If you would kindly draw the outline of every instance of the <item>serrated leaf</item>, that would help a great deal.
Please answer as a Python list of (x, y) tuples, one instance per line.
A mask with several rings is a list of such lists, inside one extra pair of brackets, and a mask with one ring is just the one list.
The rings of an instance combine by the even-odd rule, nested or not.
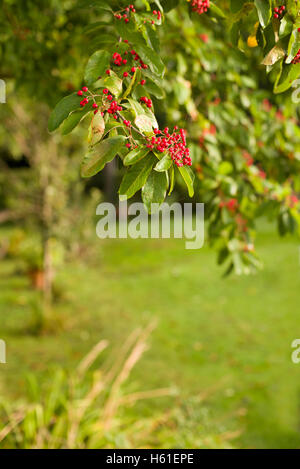
[(92, 177), (104, 168), (107, 163), (113, 160), (124, 143), (126, 139), (124, 136), (118, 136), (110, 138), (103, 141), (98, 145), (89, 151), (82, 161), (81, 168), (81, 173), (82, 177)]
[(164, 201), (166, 194), (168, 184), (168, 180), (165, 172), (163, 173), (159, 173), (152, 170), (142, 190), (142, 198), (143, 202), (147, 209), (148, 213), (152, 213), (151, 204), (160, 204)]
[(84, 79), (88, 86), (94, 83), (98, 80), (100, 76), (104, 75), (105, 71), (109, 68), (110, 60), (110, 55), (107, 51), (101, 50), (97, 50), (89, 59), (85, 70)]
[(48, 128), (50, 132), (54, 132), (69, 115), (73, 111), (77, 110), (80, 106), (81, 97), (77, 96), (77, 93), (74, 93), (65, 97), (60, 101), (58, 103), (55, 107), (50, 116), (48, 124)]
[(144, 158), (136, 164), (129, 167), (122, 180), (121, 185), (119, 189), (120, 199), (125, 200), (130, 198), (139, 190), (143, 187), (154, 164), (157, 158), (151, 153)]

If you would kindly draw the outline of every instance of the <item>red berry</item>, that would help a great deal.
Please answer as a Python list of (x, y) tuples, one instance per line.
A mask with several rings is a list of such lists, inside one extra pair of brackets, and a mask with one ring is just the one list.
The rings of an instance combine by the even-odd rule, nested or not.
[(126, 146), (127, 148), (131, 148), (131, 144), (129, 143), (127, 143)]
[(103, 94), (108, 94), (108, 89), (104, 89), (103, 92)]
[(92, 107), (95, 109), (99, 108), (98, 107), (98, 104), (94, 103), (93, 103)]
[(111, 74), (109, 73), (111, 73), (109, 69), (107, 71), (106, 69), (106, 74), (109, 75)]
[(81, 90), (79, 90), (77, 94), (78, 96), (82, 96), (83, 95), (83, 91)]
[(87, 92), (88, 90), (88, 88), (86, 86), (82, 88), (83, 93), (84, 92)]
[(128, 77), (129, 73), (128, 75), (128, 72), (124, 72), (123, 76), (126, 77)]
[(135, 67), (132, 67), (131, 70), (132, 73), (135, 73), (136, 69)]
[(140, 83), (143, 87), (144, 84), (145, 86), (146, 80), (144, 79), (143, 80), (142, 79)]

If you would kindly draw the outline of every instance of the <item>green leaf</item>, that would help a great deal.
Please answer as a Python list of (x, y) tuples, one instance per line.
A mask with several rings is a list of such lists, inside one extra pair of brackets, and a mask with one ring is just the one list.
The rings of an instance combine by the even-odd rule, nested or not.
[(136, 163), (145, 157), (150, 151), (150, 149), (146, 148), (138, 148), (130, 151), (125, 157), (123, 161), (124, 166), (128, 166)]
[(143, 202), (147, 209), (148, 213), (151, 213), (151, 204), (160, 204), (164, 201), (166, 194), (168, 183), (168, 181), (166, 173), (159, 173), (152, 170), (142, 190), (142, 198)]
[(236, 13), (242, 9), (244, 4), (245, 3), (250, 0), (230, 0), (230, 9), (232, 13)]
[(103, 141), (97, 146), (90, 150), (84, 158), (81, 167), (81, 173), (82, 177), (91, 177), (101, 171), (108, 162), (112, 161), (119, 151), (123, 144), (126, 139), (124, 136), (117, 136), (115, 137), (109, 138)]
[(282, 38), (286, 36), (291, 33), (293, 28), (293, 24), (291, 20), (286, 16), (284, 16), (280, 22), (279, 33), (279, 37)]
[(275, 45), (266, 56), (263, 60), (262, 63), (264, 65), (273, 65), (285, 56), (285, 52), (283, 48), (279, 45)]
[(183, 178), (188, 189), (189, 196), (193, 198), (194, 192), (193, 184), (194, 180), (194, 175), (190, 168), (186, 166), (183, 166), (178, 168), (180, 173), (181, 173), (182, 178)]
[(66, 135), (73, 131), (83, 118), (84, 119), (87, 115), (89, 111), (90, 113), (90, 109), (85, 109), (88, 107), (87, 106), (82, 110), (77, 110), (71, 113), (64, 121), (61, 126), (61, 133), (62, 135)]
[(140, 79), (141, 75), (141, 71), (138, 69), (136, 69), (136, 70), (132, 77), (130, 81), (130, 83), (123, 96), (122, 95), (122, 99), (124, 99), (129, 95), (130, 95), (133, 89), (133, 88), (138, 76), (138, 79)]
[(288, 46), (288, 56), (285, 63), (290, 64), (296, 55), (300, 48), (300, 34), (297, 29), (294, 29), (290, 37), (290, 38)]
[(141, 44), (137, 44), (136, 43), (135, 48), (136, 51), (143, 61), (143, 62), (147, 64), (153, 72), (158, 74), (159, 76), (163, 76), (164, 74), (165, 67), (159, 55), (152, 49), (146, 45)]
[(100, 111), (95, 115), (94, 115), (90, 126), (88, 139), (88, 143), (93, 146), (97, 144), (102, 138), (104, 133), (105, 127), (104, 119), (103, 118)]
[(254, 2), (258, 13), (259, 21), (262, 27), (265, 28), (267, 27), (271, 19), (272, 15), (272, 7), (271, 0), (255, 0)]
[(121, 185), (119, 189), (120, 199), (125, 200), (132, 197), (137, 191), (143, 187), (154, 164), (157, 158), (151, 153), (145, 158), (144, 158), (136, 164), (130, 167), (125, 174), (122, 180)]
[(98, 50), (92, 55), (88, 61), (85, 71), (84, 78), (85, 81), (88, 86), (96, 82), (99, 78), (99, 76), (102, 76), (109, 67), (110, 61), (110, 54), (106, 51), (102, 50)]
[(121, 96), (122, 90), (122, 86), (123, 82), (118, 76), (115, 72), (111, 71), (110, 74), (95, 83), (95, 88), (107, 88), (111, 93), (117, 97)]
[(137, 101), (131, 98), (127, 98), (128, 102), (129, 102), (130, 106), (134, 112), (135, 114), (135, 116), (137, 116), (144, 113), (144, 109), (142, 105)]
[(170, 154), (168, 153), (166, 153), (163, 157), (156, 165), (154, 168), (155, 171), (160, 172), (166, 171), (170, 168), (172, 164), (172, 160)]
[(103, 0), (79, 0), (76, 6), (77, 6), (77, 8), (90, 8), (94, 7), (98, 9), (101, 9), (106, 10), (111, 12), (112, 11), (111, 7), (108, 2), (107, 2)]
[(135, 120), (135, 124), (139, 130), (141, 130), (146, 135), (153, 134), (152, 124), (151, 120), (148, 116), (144, 114), (140, 114), (139, 116), (138, 114)]
[(170, 196), (173, 191), (175, 183), (175, 173), (174, 166), (172, 165), (169, 170), (169, 174), (170, 184), (168, 196), (169, 194)]
[(282, 64), (282, 70), (280, 75), (280, 72), (274, 86), (274, 93), (278, 94), (283, 92), (290, 88), (295, 80), (299, 77), (300, 73), (300, 64)]
[(167, 12), (168, 12), (173, 9), (177, 7), (179, 3), (179, 0), (165, 0), (163, 1), (164, 11)]
[(80, 106), (81, 97), (77, 96), (77, 93), (73, 93), (73, 94), (65, 97), (60, 101), (58, 103), (55, 107), (50, 116), (48, 124), (48, 128), (50, 132), (55, 131), (68, 116), (72, 111), (77, 110)]
[(148, 78), (146, 80), (146, 84), (144, 85), (144, 89), (150, 94), (154, 95), (157, 99), (161, 99), (165, 98), (165, 91), (155, 83), (152, 79)]
[(215, 3), (210, 2), (210, 12), (211, 12), (213, 16), (215, 16), (219, 17), (223, 19), (227, 17), (226, 16), (222, 10), (214, 4)]
[(228, 161), (224, 161), (219, 165), (218, 172), (219, 174), (226, 175), (232, 173), (233, 169), (233, 164)]

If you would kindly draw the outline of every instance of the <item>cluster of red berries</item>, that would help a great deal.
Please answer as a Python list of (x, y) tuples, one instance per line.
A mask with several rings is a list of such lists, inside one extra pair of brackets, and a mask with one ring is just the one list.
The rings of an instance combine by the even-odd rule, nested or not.
[(219, 205), (220, 208), (222, 208), (226, 207), (231, 213), (235, 213), (237, 210), (239, 205), (237, 199), (233, 198), (232, 198), (227, 201), (221, 201)]
[(210, 7), (210, 0), (192, 0), (192, 10), (200, 15), (207, 12)]
[(291, 63), (293, 64), (297, 64), (300, 63), (300, 49), (299, 49), (296, 55), (292, 61)]
[(115, 52), (113, 55), (113, 60), (115, 65), (117, 66), (126, 65), (127, 63), (127, 59), (122, 59), (122, 57), (119, 53)]
[[(77, 92), (77, 94), (80, 98), (81, 97), (85, 94), (84, 93), (88, 92), (88, 89), (85, 85), (82, 89)], [(80, 102), (80, 106), (83, 107), (87, 104), (88, 104), (89, 100), (87, 97), (83, 97), (85, 98)]]
[(152, 100), (149, 98), (145, 97), (141, 97), (140, 100), (143, 103), (150, 109), (152, 108)]
[(138, 54), (133, 48), (130, 52), (133, 57), (134, 62), (135, 61), (139, 61), (140, 63), (140, 67), (143, 69), (147, 69), (148, 67), (148, 65), (143, 62), (143, 61)]
[[(144, 69), (148, 69), (148, 65), (143, 62), (143, 61), (138, 54), (133, 48), (130, 52), (134, 61), (136, 62), (139, 61), (140, 65), (136, 66), (133, 65), (128, 71), (124, 71), (123, 76), (123, 77), (127, 78), (131, 72), (133, 75), (139, 67), (140, 70)], [(128, 57), (126, 58), (122, 57), (122, 55), (117, 52), (114, 52), (112, 58), (114, 66), (115, 65), (118, 67), (124, 66), (128, 64), (128, 58), (129, 52), (125, 50), (124, 55)], [(143, 85), (147, 82), (144, 78), (139, 84)], [(106, 70), (106, 75), (110, 75), (110, 69)], [(128, 43), (128, 40), (124, 40), (125, 43)]]
[(147, 148), (152, 150), (154, 149), (161, 153), (168, 152), (176, 166), (181, 167), (185, 165), (190, 166), (193, 164), (189, 155), (191, 151), (186, 146), (186, 140), (185, 133), (184, 129), (179, 129), (175, 126), (172, 134), (169, 133), (169, 128), (166, 127), (163, 131), (158, 129), (154, 129), (155, 136), (154, 136), (148, 140)]
[(286, 7), (283, 5), (284, 6), (275, 7), (274, 10), (274, 18), (279, 19), (277, 18), (281, 19), (283, 16), (285, 12)]
[(119, 14), (121, 13), (115, 14), (115, 18), (120, 20), (123, 19), (125, 23), (129, 23), (130, 19), (129, 18), (130, 12), (135, 13), (136, 11), (134, 7), (134, 5), (130, 5), (123, 10), (127, 13), (122, 14), (124, 15)]
[(157, 19), (160, 20), (161, 18), (161, 12), (159, 11), (154, 10), (153, 13), (153, 15), (157, 16)]

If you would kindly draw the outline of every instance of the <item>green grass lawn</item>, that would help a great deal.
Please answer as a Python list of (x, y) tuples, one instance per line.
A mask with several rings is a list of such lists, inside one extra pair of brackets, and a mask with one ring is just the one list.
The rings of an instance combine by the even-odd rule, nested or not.
[[(216, 265), (214, 253), (207, 248), (197, 251), (186, 251), (181, 240), (115, 240), (99, 241), (96, 247), (97, 253), (88, 265), (80, 261), (67, 266), (58, 274), (57, 283), (65, 295), (55, 308), (55, 315), (61, 318), (64, 326), (60, 332), (39, 337), (28, 334), (28, 326), (32, 318), (32, 300), (35, 294), (30, 288), (28, 279), (18, 273), (13, 261), (0, 261), (0, 338), (5, 339), (8, 347), (7, 365), (0, 365), (0, 389), (2, 396), (14, 399), (25, 394), (25, 373), (34, 372), (44, 380), (50, 367), (60, 365), (71, 369), (101, 338), (109, 339), (115, 355), (126, 338), (135, 327), (147, 325), (154, 317), (159, 321), (151, 339), (151, 346), (135, 369), (127, 386), (130, 391), (172, 386), (179, 389), (181, 403), (189, 403), (199, 394), (207, 397), (192, 406), (189, 419), (199, 432), (242, 432), (233, 442), (235, 447), (278, 448), (300, 448), (300, 367), (291, 362), (291, 341), (300, 337), (299, 303), (300, 281), (299, 249), (297, 241), (291, 238), (280, 240), (269, 226), (264, 226), (257, 243), (259, 253), (265, 264), (264, 270), (255, 276), (240, 278), (232, 276), (225, 280), (221, 278), (222, 271)], [(136, 409), (127, 411), (135, 414), (137, 418), (174, 405), (171, 397), (141, 402)]]

